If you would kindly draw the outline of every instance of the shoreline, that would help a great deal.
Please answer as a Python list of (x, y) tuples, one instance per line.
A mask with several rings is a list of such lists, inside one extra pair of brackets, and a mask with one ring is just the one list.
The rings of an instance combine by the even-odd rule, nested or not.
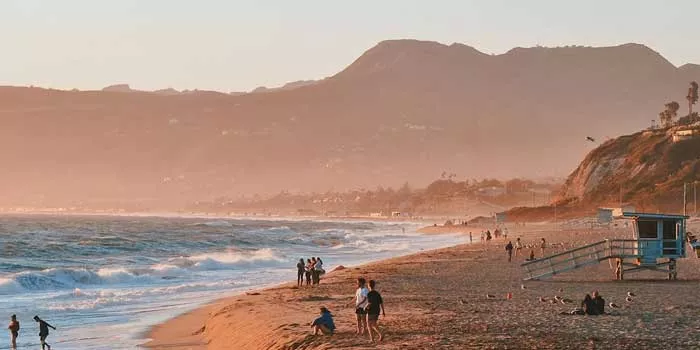
[[(360, 276), (377, 281), (387, 307), (387, 317), (379, 320), (386, 337), (380, 348), (402, 348), (415, 349), (434, 348), (457, 349), (469, 348), (520, 349), (577, 349), (581, 348), (612, 349), (635, 349), (700, 347), (700, 336), (695, 335), (700, 323), (696, 316), (696, 286), (700, 276), (700, 259), (680, 259), (678, 282), (661, 281), (659, 273), (642, 272), (632, 280), (613, 282), (611, 270), (606, 262), (543, 281), (522, 282), (521, 255), (512, 264), (506, 261), (502, 241), (486, 243), (476, 242), (400, 256), (328, 273), (318, 286), (297, 288), (294, 282), (282, 283), (276, 286), (217, 300), (151, 328), (143, 347), (149, 349), (363, 349), (377, 346), (354, 334), (354, 308), (344, 306), (354, 294), (354, 280)], [(522, 237), (525, 244), (535, 243), (545, 236), (554, 251), (561, 251), (593, 241), (622, 234), (603, 230), (591, 231), (586, 229), (542, 232), (540, 227), (537, 231), (511, 232), (509, 238)], [(539, 302), (540, 297), (552, 298), (556, 294), (578, 301), (593, 290), (599, 290), (607, 301), (622, 304), (622, 309), (613, 310), (615, 316), (585, 317), (566, 315), (574, 306)], [(319, 306), (326, 306), (333, 312), (338, 330), (332, 337), (311, 336), (308, 324), (317, 315)], [(639, 294), (632, 303), (625, 303), (625, 295), (630, 289)], [(512, 292), (512, 300), (504, 297)]]

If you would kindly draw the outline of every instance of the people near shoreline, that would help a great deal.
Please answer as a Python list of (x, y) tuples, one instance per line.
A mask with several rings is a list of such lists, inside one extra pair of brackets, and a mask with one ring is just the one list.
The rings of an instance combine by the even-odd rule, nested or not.
[(312, 257), (311, 260), (312, 264), (311, 267), (311, 271), (312, 285), (316, 285), (317, 283), (317, 276), (316, 267), (317, 261), (315, 257)]
[(604, 315), (605, 313), (605, 301), (600, 295), (598, 291), (594, 291), (592, 295), (592, 299), (594, 303), (595, 309), (597, 315)]
[(490, 241), (492, 238), (492, 236), (490, 230), (487, 230), (486, 233), (486, 241)]
[(305, 267), (305, 274), (306, 284), (307, 286), (311, 284), (311, 279), (313, 266), (312, 261), (311, 259), (307, 259), (307, 263)]
[(304, 278), (306, 267), (305, 263), (303, 258), (301, 258), (297, 264), (297, 285), (298, 287), (302, 287), (304, 282)]
[(34, 320), (39, 324), (40, 333), (39, 331), (40, 342), (42, 349), (43, 350), (47, 348), (50, 350), (51, 346), (47, 343), (46, 342), (46, 338), (48, 337), (49, 333), (49, 328), (56, 330), (56, 328), (40, 318), (38, 317), (40, 316), (34, 316)]
[(316, 257), (316, 261), (314, 265), (314, 276), (313, 274), (314, 280), (314, 284), (320, 284), (320, 276), (324, 274), (326, 272), (323, 268), (323, 263), (320, 257)]
[(331, 312), (325, 307), (320, 307), (320, 317), (317, 318), (310, 324), (313, 329), (313, 334), (317, 336), (320, 332), (325, 335), (332, 335), (335, 330), (335, 326), (333, 318)]
[(516, 257), (520, 254), (523, 247), (520, 238), (518, 237), (514, 245), (514, 256), (516, 256)]
[(545, 238), (541, 238), (540, 246), (542, 257), (545, 257), (546, 242)]
[(378, 323), (380, 312), (384, 318), (385, 314), (383, 300), (381, 294), (376, 289), (376, 282), (373, 280), (369, 280), (369, 290), (367, 297), (368, 304), (366, 308), (367, 316), (367, 328), (369, 335), (370, 341), (374, 341), (373, 332), (377, 337), (377, 341), (382, 341), (383, 336), (378, 327)]
[(481, 231), (480, 236), (480, 241), (482, 241), (482, 243), (485, 239), (485, 235), (484, 231)]
[(473, 241), (472, 232), (469, 232), (469, 240), (471, 244)]
[(357, 324), (357, 328), (356, 333), (360, 335), (364, 334), (367, 327), (367, 321), (365, 308), (367, 307), (368, 303), (367, 296), (369, 292), (366, 286), (366, 280), (363, 278), (357, 278), (357, 287), (354, 298), (355, 302), (355, 309)]
[(508, 258), (508, 262), (510, 262), (512, 261), (513, 249), (513, 245), (511, 241), (509, 241), (507, 245), (505, 247), (506, 253), (507, 251)]
[(15, 314), (11, 315), (11, 319), (9, 325), (8, 324), (8, 329), (10, 332), (11, 349), (13, 349), (13, 350), (17, 348), (16, 342), (18, 337), (20, 328), (20, 324), (17, 320), (17, 318)]

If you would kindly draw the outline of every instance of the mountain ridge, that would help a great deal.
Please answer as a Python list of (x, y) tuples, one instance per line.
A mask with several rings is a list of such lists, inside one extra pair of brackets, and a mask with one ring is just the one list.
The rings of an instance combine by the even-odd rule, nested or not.
[(689, 81), (700, 79), (670, 64), (643, 45), (624, 45), (610, 49), (563, 48), (518, 50), (500, 55), (488, 55), (466, 45), (408, 41), (385, 41), (374, 46), (337, 74), (311, 84), (263, 93), (232, 95), (215, 92), (176, 94), (57, 91), (37, 88), (0, 87), (0, 148), (11, 151), (0, 153), (0, 161), (12, 170), (0, 173), (0, 190), (7, 195), (0, 206), (12, 204), (49, 205), (137, 202), (157, 206), (251, 193), (274, 193), (280, 190), (321, 191), (332, 189), (399, 185), (407, 181), (418, 186), (428, 183), (445, 170), (463, 177), (538, 177), (568, 173), (590, 148), (586, 135), (600, 139), (645, 128), (669, 100), (683, 101)]

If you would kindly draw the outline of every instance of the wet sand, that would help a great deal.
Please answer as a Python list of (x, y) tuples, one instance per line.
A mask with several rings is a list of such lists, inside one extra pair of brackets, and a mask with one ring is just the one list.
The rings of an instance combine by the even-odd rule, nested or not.
[[(509, 264), (502, 240), (486, 244), (479, 242), (405, 256), (327, 274), (320, 286), (298, 288), (292, 283), (218, 301), (153, 328), (147, 346), (153, 349), (687, 349), (700, 348), (700, 282), (700, 258), (680, 259), (678, 281), (666, 281), (663, 273), (646, 272), (626, 275), (627, 280), (615, 282), (613, 271), (607, 262), (574, 271), (548, 280), (523, 282), (522, 255)], [(385, 333), (384, 341), (377, 344), (354, 334), (354, 304), (347, 306), (354, 294), (355, 279), (360, 276), (379, 281), (378, 288), (384, 298), (387, 316), (380, 319), (380, 326)], [(622, 238), (623, 234), (581, 229), (561, 232), (511, 233), (510, 239), (521, 236), (525, 244), (536, 244), (540, 237), (546, 237), (552, 248), (547, 252), (559, 251), (607, 238)], [(606, 300), (620, 305), (613, 315), (595, 316), (576, 316), (559, 314), (572, 310), (585, 294), (597, 289)], [(325, 306), (333, 312), (338, 330), (334, 336), (311, 336), (309, 324), (317, 315), (319, 306)], [(551, 299), (556, 295), (575, 300), (573, 304), (541, 302), (540, 297)], [(624, 301), (628, 290), (637, 294), (631, 303)], [(506, 299), (506, 293), (512, 293), (512, 300)], [(296, 273), (290, 268), (290, 276)]]

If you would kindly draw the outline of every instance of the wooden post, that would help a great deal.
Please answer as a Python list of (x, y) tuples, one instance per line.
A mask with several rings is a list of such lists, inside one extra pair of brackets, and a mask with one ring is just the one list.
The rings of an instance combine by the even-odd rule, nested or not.
[(615, 270), (617, 280), (622, 280), (624, 279), (623, 260), (620, 258), (616, 258), (616, 272)]

